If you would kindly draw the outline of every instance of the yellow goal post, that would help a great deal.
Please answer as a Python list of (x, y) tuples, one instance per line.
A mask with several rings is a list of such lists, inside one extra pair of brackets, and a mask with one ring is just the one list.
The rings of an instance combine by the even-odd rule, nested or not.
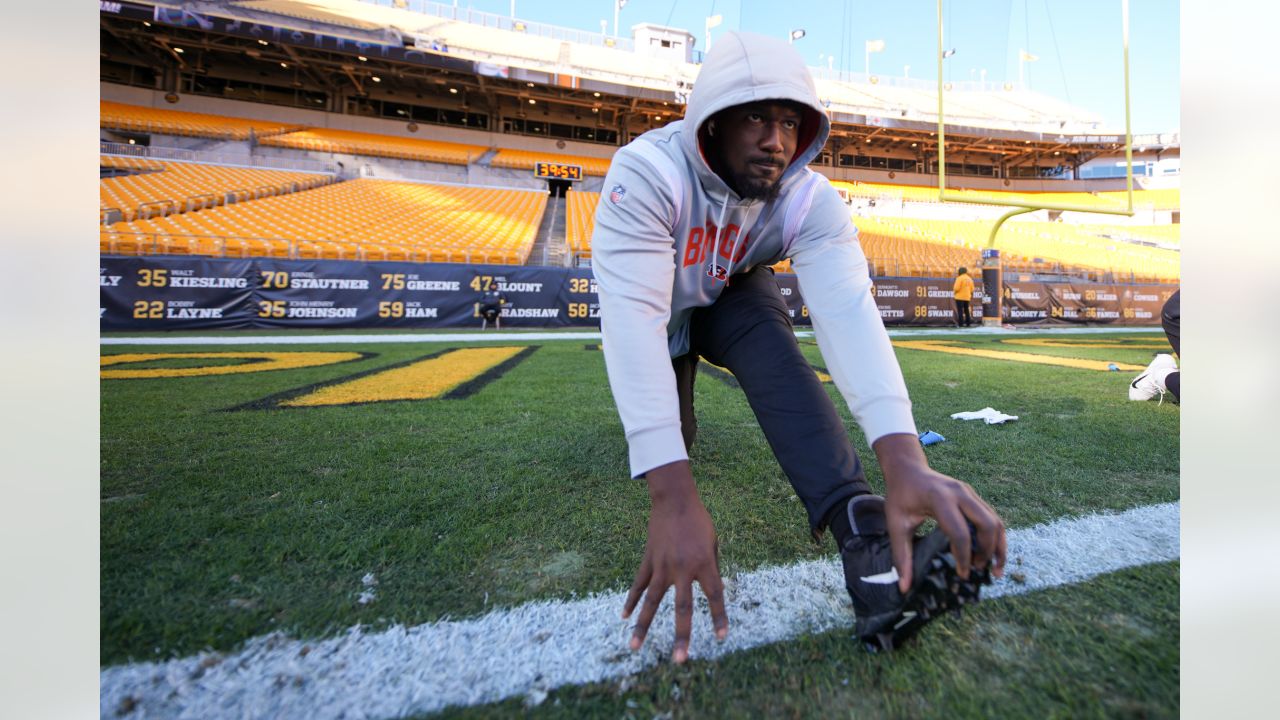
[(975, 198), (948, 192), (946, 185), (944, 93), (944, 74), (943, 70), (944, 50), (943, 0), (937, 0), (937, 99), (938, 104), (937, 121), (938, 177), (939, 200), (944, 201), (1006, 206), (1014, 208), (998, 219), (992, 228), (986, 248), (993, 248), (999, 231), (1004, 222), (1014, 216), (1043, 209), (1133, 216), (1134, 212), (1133, 190), (1132, 137), (1130, 121), (1129, 42), (1129, 0), (1121, 0), (1125, 121), (1125, 145), (1127, 206), (1124, 210), (1060, 203), (1030, 203), (991, 197)]

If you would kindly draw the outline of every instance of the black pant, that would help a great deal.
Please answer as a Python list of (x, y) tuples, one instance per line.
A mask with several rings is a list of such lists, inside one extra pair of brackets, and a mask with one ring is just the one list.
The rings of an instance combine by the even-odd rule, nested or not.
[(1180, 354), (1180, 289), (1172, 294), (1162, 308), (1161, 318), (1163, 328), (1175, 353)]
[(692, 448), (696, 433), (693, 392), (700, 356), (731, 371), (740, 385), (778, 461), (808, 513), (811, 529), (816, 538), (822, 533), (827, 515), (854, 495), (870, 493), (861, 464), (830, 398), (801, 352), (771, 268), (759, 267), (750, 272), (732, 276), (728, 286), (712, 306), (697, 309), (691, 317), (690, 352), (674, 359), (685, 447)]
[[(1173, 349), (1179, 356), (1179, 363), (1182, 359), (1180, 352), (1180, 288), (1166, 302), (1162, 309), (1161, 318), (1163, 328)], [(1173, 394), (1175, 398), (1180, 400), (1180, 372), (1169, 373), (1165, 381), (1167, 389)]]
[(956, 321), (957, 325), (962, 325), (968, 328), (972, 323), (972, 319), (970, 305), (970, 301), (966, 300), (955, 300), (957, 310), (956, 317)]

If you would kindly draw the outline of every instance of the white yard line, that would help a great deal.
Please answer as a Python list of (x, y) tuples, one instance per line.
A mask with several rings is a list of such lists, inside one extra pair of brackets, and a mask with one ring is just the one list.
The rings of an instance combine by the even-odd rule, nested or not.
[[(618, 618), (625, 594), (613, 591), (576, 600), (535, 602), (477, 617), (369, 632), (354, 627), (338, 638), (304, 641), (277, 634), (250, 640), (241, 651), (224, 655), (211, 653), (164, 662), (108, 667), (101, 671), (100, 711), (103, 717), (114, 716), (119, 708), (132, 706), (131, 718), (393, 718), (459, 706), (483, 704), (523, 695), (536, 702), (552, 688), (629, 676), (664, 660), (673, 640), (669, 593), (642, 650), (633, 654), (626, 650), (631, 624)], [(1024, 577), (1022, 584), (1003, 579), (983, 592), (988, 599), (1082, 581), (1103, 573), (1179, 558), (1179, 503), (1138, 507), (1122, 513), (1087, 516), (1009, 532), (1009, 570)], [(698, 593), (691, 656), (703, 660), (803, 635), (852, 626), (853, 618), (839, 562), (834, 558), (747, 572), (726, 581), (731, 634), (722, 644), (714, 641), (704, 598)]]
[[(100, 338), (100, 345), (257, 345), (424, 343), (549, 341), (558, 340), (601, 340), (601, 333), (584, 331), (552, 333), (526, 332), (365, 334), (273, 335), (184, 336), (163, 335), (111, 337)], [(888, 334), (892, 337), (912, 337), (1014, 334), (1018, 335), (1039, 334), (1150, 333), (1161, 332), (1161, 328), (1125, 327), (1076, 328), (1072, 327), (1011, 330), (1001, 328), (939, 329), (889, 329)], [(796, 337), (813, 338), (811, 330), (797, 330)]]

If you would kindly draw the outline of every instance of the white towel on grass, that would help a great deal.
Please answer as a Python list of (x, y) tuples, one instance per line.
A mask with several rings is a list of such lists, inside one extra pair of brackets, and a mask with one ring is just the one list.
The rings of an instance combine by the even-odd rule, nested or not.
[(971, 420), (980, 419), (984, 420), (986, 424), (997, 424), (1012, 420), (1017, 420), (1018, 416), (1009, 415), (994, 409), (990, 407), (986, 407), (981, 410), (955, 413), (950, 416), (952, 419), (965, 420)]

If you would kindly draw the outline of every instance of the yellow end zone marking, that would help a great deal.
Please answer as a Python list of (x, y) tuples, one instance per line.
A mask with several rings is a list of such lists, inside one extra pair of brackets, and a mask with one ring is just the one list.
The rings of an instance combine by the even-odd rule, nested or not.
[[(893, 340), (893, 345), (902, 348), (1018, 362), (1058, 366), (1101, 371), (1108, 371), (1109, 361), (1103, 361), (1016, 352), (983, 349), (946, 344), (942, 341), (928, 341), (924, 340), (908, 341)], [(1122, 363), (1114, 363), (1121, 371), (1142, 371), (1145, 366)]]
[(460, 349), (404, 366), (324, 387), (302, 396), (281, 402), (280, 406), (295, 407), (307, 407), (405, 400), (421, 400), (438, 398), (517, 355), (525, 347), (486, 347)]
[(216, 360), (235, 359), (251, 361), (246, 363), (195, 367), (173, 368), (104, 369), (99, 373), (103, 379), (119, 379), (190, 377), (235, 374), (303, 368), (333, 364), (359, 359), (362, 355), (356, 352), (213, 352), (209, 353), (132, 353), (104, 355), (100, 357), (100, 367), (115, 365), (173, 359), (196, 360)]
[(1132, 341), (1113, 341), (1109, 342), (1083, 341), (1068, 339), (1034, 338), (1021, 338), (1019, 339), (1000, 339), (1001, 344), (1010, 344), (1039, 347), (1062, 348), (1083, 348), (1116, 349), (1134, 348), (1139, 349), (1160, 349), (1169, 347), (1168, 343), (1149, 339), (1136, 339)]

